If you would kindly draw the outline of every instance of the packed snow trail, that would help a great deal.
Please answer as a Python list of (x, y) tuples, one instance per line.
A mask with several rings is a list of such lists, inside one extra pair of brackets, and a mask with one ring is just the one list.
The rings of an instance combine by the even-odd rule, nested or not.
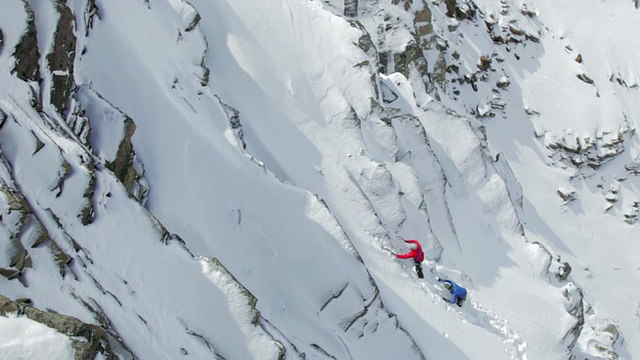
[[(457, 319), (465, 323), (469, 323), (492, 332), (501, 339), (505, 346), (505, 350), (511, 359), (527, 359), (526, 351), (527, 345), (515, 330), (510, 327), (507, 320), (501, 318), (482, 307), (478, 299), (473, 297), (473, 291), (466, 287), (472, 285), (472, 281), (467, 277), (454, 270), (438, 265), (432, 261), (426, 260), (422, 264), (425, 275), (425, 279), (418, 278), (413, 269), (408, 269), (403, 266), (403, 270), (411, 275), (410, 280), (423, 290), (426, 296), (432, 299), (437, 304), (442, 303), (443, 305), (440, 311), (445, 311), (455, 315)], [(461, 307), (455, 304), (451, 304), (442, 298), (450, 298), (450, 293), (443, 288), (441, 283), (435, 278), (438, 277), (445, 279), (452, 274), (456, 274), (465, 280), (465, 287), (468, 292), (467, 296)]]

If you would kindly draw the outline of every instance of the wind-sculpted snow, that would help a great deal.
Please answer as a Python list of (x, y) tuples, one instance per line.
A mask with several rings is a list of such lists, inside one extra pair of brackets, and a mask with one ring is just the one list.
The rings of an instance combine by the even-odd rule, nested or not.
[[(76, 311), (83, 320), (100, 322), (115, 339), (122, 339), (120, 356), (156, 357), (163, 352), (201, 357), (205, 354), (231, 358), (283, 356), (283, 349), (310, 356), (363, 357), (372, 351), (390, 356), (400, 349), (408, 349), (412, 357), (422, 358), (421, 352), (393, 315), (383, 305), (376, 286), (344, 230), (317, 197), (282, 184), (224, 138), (233, 125), (223, 98), (214, 96), (209, 89), (201, 88), (200, 60), (207, 50), (196, 21), (190, 21), (176, 43), (173, 38), (154, 35), (151, 42), (128, 33), (117, 42), (111, 37), (143, 19), (159, 25), (173, 14), (167, 7), (150, 5), (137, 8), (138, 13), (123, 13), (117, 6), (101, 5), (89, 31), (79, 27), (78, 46), (84, 49), (76, 65), (76, 81), (80, 86), (75, 95), (73, 116), (66, 119), (71, 127), (43, 142), (42, 154), (61, 156), (62, 168), (72, 169), (56, 176), (64, 179), (59, 204), (73, 200), (86, 202), (87, 187), (93, 210), (93, 222), (85, 228), (62, 213), (54, 200), (39, 205), (51, 207), (52, 212), (39, 212), (53, 237), (62, 239), (73, 261), (70, 269), (78, 283), (56, 302), (39, 298), (39, 303), (62, 311)], [(192, 271), (188, 254), (218, 254), (224, 263), (232, 263), (231, 272), (258, 300), (269, 320), (233, 316), (237, 326), (210, 320), (210, 316), (224, 319), (228, 305), (243, 301), (229, 293), (226, 300), (215, 301), (214, 287), (196, 284), (198, 274), (174, 275), (188, 282), (170, 281), (161, 285), (149, 275), (172, 278), (156, 268), (160, 264), (165, 271)], [(150, 181), (149, 207), (157, 215), (152, 217), (125, 196), (126, 191), (107, 169), (129, 136), (135, 144), (137, 135), (140, 159), (161, 165), (153, 159), (158, 155), (164, 165), (147, 169), (158, 182)], [(130, 49), (134, 58), (149, 60), (150, 53), (137, 46), (168, 54), (185, 44), (195, 45), (175, 62), (190, 63), (195, 67), (178, 67), (167, 73), (162, 61), (156, 66), (124, 57), (125, 62), (147, 67), (146, 71), (102, 62), (111, 50)], [(192, 210), (181, 212), (187, 218), (172, 216), (152, 189), (171, 189), (163, 180), (180, 180), (199, 201), (209, 188), (209, 200), (201, 202), (172, 191), (162, 191), (173, 208), (185, 200)], [(29, 107), (13, 98), (2, 104), (10, 117), (7, 132), (15, 121), (39, 131), (44, 120)], [(148, 244), (161, 245), (167, 228), (178, 232), (185, 243), (169, 241), (168, 258), (154, 254)], [(278, 347), (260, 328), (234, 336), (234, 326), (251, 328), (257, 322), (284, 345)], [(10, 154), (15, 166), (32, 169), (27, 153)], [(227, 182), (246, 178), (247, 185), (233, 192), (231, 184), (210, 187), (210, 180)], [(270, 209), (279, 203), (294, 207), (297, 217), (288, 211), (273, 219)], [(186, 156), (172, 161), (175, 140), (188, 144)], [(175, 4), (182, 20), (198, 18), (190, 7)], [(125, 252), (118, 260), (121, 270), (109, 269), (106, 260), (114, 252)], [(198, 291), (192, 300), (177, 300), (189, 292), (178, 288), (188, 284)], [(182, 166), (185, 178), (160, 176), (166, 170), (173, 172)], [(211, 172), (199, 175), (192, 171), (208, 161)], [(160, 344), (164, 331), (174, 332), (174, 342)], [(246, 243), (243, 255), (237, 253), (232, 237)], [(154, 32), (169, 33), (173, 23), (154, 27)], [(126, 128), (127, 118), (136, 122), (134, 137)], [(216, 311), (194, 303), (213, 300)], [(314, 263), (288, 254), (307, 254), (315, 259)], [(167, 117), (176, 128), (166, 127), (157, 121)], [(234, 210), (233, 223), (225, 224), (229, 210)], [(122, 77), (130, 80), (126, 93), (120, 82)], [(270, 281), (259, 275), (271, 267)], [(291, 221), (297, 225), (288, 230), (281, 225)], [(166, 317), (161, 331), (155, 321)], [(308, 213), (296, 210), (312, 203)], [(31, 286), (32, 297), (43, 289)], [(393, 339), (393, 347), (378, 338)], [(247, 196), (242, 188), (252, 190), (255, 196)], [(150, 259), (134, 266), (134, 259)], [(127, 94), (145, 94), (137, 100)], [(117, 319), (112, 318), (115, 310), (122, 313)], [(71, 4), (74, 9), (84, 8), (78, 3)], [(128, 217), (115, 226), (119, 216)], [(102, 75), (109, 73), (118, 74), (116, 78)], [(145, 286), (136, 279), (148, 279)], [(148, 86), (159, 82), (155, 91)], [(214, 227), (204, 226), (213, 219)], [(178, 34), (184, 22), (178, 21)]]
[[(116, 161), (128, 132), (124, 129), (127, 117), (85, 86), (75, 93), (80, 104), (76, 114), (87, 118), (70, 121), (71, 129), (53, 113), (39, 112), (34, 107), (33, 88), (2, 72), (2, 87), (0, 143), (3, 163), (2, 179), (6, 211), (2, 243), (7, 255), (3, 260), (2, 292), (13, 297), (29, 297), (35, 306), (73, 315), (86, 322), (99, 324), (110, 336), (109, 341), (119, 358), (176, 358), (180, 356), (238, 358), (279, 358), (284, 354), (274, 341), (255, 324), (257, 319), (233, 321), (227, 305), (239, 301), (238, 305), (256, 313), (255, 302), (242, 304), (241, 297), (233, 294), (221, 295), (216, 286), (205, 277), (199, 263), (174, 242), (163, 246), (153, 216), (128, 196), (128, 192), (110, 171), (105, 170), (111, 161)], [(91, 211), (94, 221), (88, 227), (82, 215), (87, 204), (95, 209)], [(23, 351), (16, 342), (4, 355)], [(12, 41), (20, 29), (17, 25), (12, 30)], [(7, 53), (3, 53), (2, 64), (11, 60)], [(190, 296), (188, 289), (197, 289), (197, 296)], [(266, 340), (250, 346), (242, 343), (253, 344), (262, 336)], [(246, 333), (246, 326), (258, 329)], [(35, 358), (39, 352), (27, 349)], [(211, 308), (210, 303), (224, 305)], [(232, 277), (226, 283), (236, 282)]]
[[(3, 295), (101, 327), (114, 354), (120, 358), (305, 359), (406, 359), (483, 358), (500, 359), (629, 358), (633, 350), (633, 285), (618, 299), (607, 298), (608, 282), (635, 284), (634, 225), (638, 212), (635, 77), (630, 55), (606, 55), (593, 49), (562, 20), (569, 6), (492, 0), (415, 2), (273, 0), (263, 5), (250, 0), (85, 1), (47, 2), (7, 0), (0, 17), (0, 247), (0, 283)], [(415, 276), (413, 260), (394, 256), (407, 250), (405, 239), (419, 239), (425, 252), (424, 280)], [(461, 309), (442, 300), (448, 296), (435, 277), (454, 279), (470, 291)], [(593, 9), (623, 17), (623, 5), (587, 4), (583, 7)], [(622, 244), (614, 259), (596, 257), (610, 242)], [(603, 214), (627, 223), (603, 222)], [(606, 38), (588, 30), (599, 45)], [(68, 351), (67, 340), (61, 339), (60, 352)], [(575, 89), (576, 99), (563, 101)]]
[[(361, 111), (362, 98), (376, 96), (371, 92), (362, 92), (356, 99), (348, 92), (353, 83), (346, 83), (335, 89), (326, 89), (327, 75), (319, 73), (319, 78), (305, 79), (294, 75), (295, 68), (289, 70), (276, 67), (273, 82), (261, 82), (269, 94), (279, 93), (274, 89), (290, 87), (289, 94), (297, 94), (303, 88), (306, 101), (299, 101), (294, 107), (305, 110), (292, 109), (283, 114), (277, 113), (278, 123), (287, 119), (305, 134), (313, 146), (307, 146), (307, 142), (287, 137), (283, 140), (299, 147), (298, 152), (305, 148), (317, 149), (333, 162), (344, 163), (345, 171), (324, 165), (317, 166), (317, 175), (302, 175), (305, 171), (296, 171), (297, 161), (294, 156), (281, 153), (277, 159), (272, 158), (281, 145), (270, 141), (268, 136), (246, 136), (247, 150), (253, 157), (264, 161), (265, 166), (286, 181), (319, 194), (343, 226), (370, 269), (378, 279), (390, 276), (378, 270), (377, 261), (383, 263), (384, 253), (376, 253), (376, 248), (390, 247), (395, 251), (404, 251), (394, 236), (426, 235), (423, 241), (435, 243), (436, 236), (429, 236), (429, 214), (423, 210), (431, 208), (414, 201), (415, 207), (407, 206), (412, 216), (412, 221), (406, 221), (408, 210), (404, 209), (398, 194), (405, 190), (386, 168), (392, 166), (400, 155), (394, 130), (390, 125), (403, 109), (411, 108), (415, 102), (411, 91), (399, 91), (405, 104), (394, 110), (390, 106), (388, 115), (372, 106), (370, 110)], [(482, 142), (468, 120), (447, 113), (432, 106), (420, 113), (425, 118), (417, 120), (425, 124), (426, 134), (435, 138), (439, 147), (435, 150), (429, 147), (425, 136), (422, 143), (438, 160), (432, 161), (430, 171), (423, 170), (423, 164), (418, 165), (405, 176), (399, 168), (396, 172), (399, 179), (411, 179), (410, 184), (415, 184), (415, 172), (442, 174), (430, 180), (425, 176), (424, 182), (448, 182), (454, 194), (453, 200), (459, 202), (468, 192), (468, 187), (490, 198), (470, 201), (475, 206), (485, 206), (483, 213), (493, 214), (505, 210), (496, 227), (494, 237), (511, 236), (514, 231), (519, 230), (516, 214), (510, 204), (506, 187), (483, 189), (484, 185), (491, 186), (493, 181), (487, 182), (491, 159), (486, 155)], [(266, 115), (253, 114), (249, 104), (233, 106), (240, 111), (240, 120), (244, 130), (261, 126), (260, 134), (267, 134), (269, 130), (257, 122)], [(276, 46), (263, 50), (270, 55), (269, 62), (281, 63), (290, 56), (288, 47)], [(333, 121), (326, 125), (317, 119), (321, 109), (323, 117), (330, 117), (342, 106), (348, 114), (342, 123)], [(309, 98), (309, 88), (321, 102), (329, 103), (326, 93), (331, 93), (332, 107), (315, 108)], [(438, 202), (431, 204), (434, 213), (450, 210), (446, 202), (433, 197)], [(325, 132), (334, 133), (328, 138), (341, 139), (341, 143), (327, 147)], [(508, 337), (515, 332), (509, 330), (505, 332), (497, 331), (495, 335)], [(373, 77), (366, 73), (355, 76), (369, 82)], [(295, 117), (301, 113), (311, 114), (309, 119)], [(416, 231), (419, 218), (423, 219), (421, 231)], [(402, 143), (405, 154), (413, 149)], [(456, 217), (451, 215), (449, 223), (455, 226)], [(480, 322), (481, 327), (494, 328), (488, 323)], [(407, 197), (416, 199), (415, 193), (407, 193)], [(293, 79), (297, 81), (285, 80), (284, 84), (279, 83), (279, 79)], [(273, 101), (282, 102), (282, 98), (272, 97)], [(450, 229), (442, 234), (456, 233)], [(519, 282), (518, 275), (510, 281)], [(344, 209), (359, 209), (350, 213)], [(520, 239), (518, 246), (527, 242)], [(536, 266), (545, 266), (543, 261)], [(436, 215), (444, 219), (448, 216)], [(522, 253), (521, 258), (529, 255)]]
[[(440, 115), (423, 117), (428, 120), (425, 124), (427, 132), (435, 141), (431, 141), (447, 175), (446, 179), (452, 185), (449, 194), (453, 193), (458, 200), (464, 199), (467, 195), (467, 189), (461, 190), (470, 186), (473, 196), (473, 188), (477, 186), (479, 200), (483, 203), (481, 213), (488, 213), (498, 221), (498, 226), (492, 225), (499, 237), (505, 236), (499, 234), (504, 231), (516, 240), (516, 244), (523, 241), (528, 242), (524, 236), (523, 228), (517, 214), (522, 203), (522, 188), (515, 180), (512, 170), (502, 165), (500, 170), (502, 177), (492, 174), (495, 170), (489, 168), (492, 164), (487, 160), (484, 127), (474, 120), (470, 122), (462, 118), (456, 121), (449, 115), (445, 115), (445, 111), (435, 111)], [(511, 22), (510, 31), (506, 38), (510, 42), (517, 44), (523, 41), (539, 42), (540, 32), (536, 33), (536, 27), (540, 24), (535, 17), (535, 11), (531, 11), (523, 5), (521, 15), (524, 16), (519, 23)], [(491, 66), (491, 59), (487, 58), (482, 62), (483, 58), (480, 56), (479, 68), (481, 72), (474, 68), (469, 70), (474, 72), (469, 78), (474, 92), (484, 89), (490, 89), (482, 83), (491, 82), (492, 73), (481, 73)], [(416, 100), (421, 109), (428, 109), (433, 110), (433, 103), (426, 97), (419, 96), (424, 78), (421, 73), (415, 73), (410, 79), (413, 87), (411, 91), (404, 91), (405, 97), (410, 98), (417, 93)], [(566, 263), (559, 264), (556, 260), (549, 262), (543, 261), (534, 266), (549, 270), (561, 279), (565, 279), (567, 275), (566, 269), (571, 267)], [(372, 11), (366, 7), (360, 9), (362, 15), (359, 20), (365, 24), (371, 24), (367, 14), (379, 11), (393, 13), (398, 11), (394, 9), (385, 9), (382, 5), (378, 10)], [(504, 109), (506, 103), (494, 94), (490, 101), (488, 98), (484, 107), (490, 106), (495, 109)], [(403, 90), (391, 90), (394, 86), (385, 86), (388, 102), (393, 107), (396, 100), (395, 93), (403, 93)], [(470, 30), (466, 24), (459, 25), (456, 21), (448, 23), (448, 30), (453, 33), (458, 29)], [(504, 75), (494, 83), (500, 89), (508, 88), (510, 82)], [(395, 28), (411, 27), (411, 24), (401, 17), (397, 17)], [(462, 41), (458, 42), (452, 41), (455, 51), (453, 56), (457, 59), (461, 55), (458, 51), (464, 46)], [(484, 116), (484, 111), (480, 114), (480, 106), (476, 107), (468, 107), (470, 115)], [(380, 27), (368, 26), (372, 33), (377, 34), (376, 38), (389, 35), (379, 35)], [(467, 100), (456, 105), (454, 109), (463, 109), (465, 105), (471, 105)], [(402, 42), (403, 36), (401, 31), (396, 36), (396, 45)], [(502, 15), (508, 14), (509, 4), (503, 4)], [(486, 21), (488, 27), (495, 25), (494, 18)], [(435, 29), (439, 36), (447, 36), (439, 29), (437, 24)], [(407, 55), (410, 51), (411, 43), (405, 40)], [(519, 59), (525, 53), (532, 53), (518, 48), (521, 56), (515, 55)], [(386, 51), (384, 41), (380, 41), (381, 51)], [(473, 53), (463, 52), (462, 57), (472, 55)], [(447, 45), (443, 41), (441, 50), (447, 49)], [(548, 250), (541, 246), (542, 254), (546, 254)], [(434, 19), (435, 24), (440, 23), (441, 19)], [(456, 90), (453, 95), (460, 95), (460, 91)], [(476, 43), (481, 43), (486, 40), (478, 39)], [(498, 63), (505, 61), (498, 56)], [(610, 347), (606, 340), (603, 347)], [(549, 254), (550, 259), (557, 256)], [(489, 40), (497, 43), (496, 38)], [(416, 69), (421, 66), (416, 62)], [(475, 140), (476, 136), (475, 132), (480, 139)], [(577, 314), (578, 318), (582, 318), (581, 314)], [(444, 99), (446, 104), (452, 104)], [(471, 139), (466, 141), (460, 141), (463, 139)], [(425, 88), (430, 91), (429, 85)], [(446, 139), (449, 143), (441, 141)], [(463, 39), (461, 35), (457, 39)], [(540, 48), (534, 46), (534, 50)], [(396, 67), (397, 72), (401, 68)], [(499, 94), (499, 90), (493, 92)], [(471, 102), (475, 96), (471, 96)], [(450, 139), (456, 139), (453, 143)], [(510, 202), (514, 202), (515, 208)], [(461, 227), (459, 221), (457, 227)], [(582, 328), (578, 328), (578, 334)], [(455, 39), (450, 37), (449, 41)], [(470, 11), (465, 14), (472, 14)], [(476, 15), (471, 15), (470, 19)], [(447, 71), (455, 68), (451, 67)], [(506, 197), (507, 192), (510, 197)], [(564, 325), (559, 325), (565, 329)], [(456, 75), (458, 71), (456, 66)], [(492, 56), (496, 56), (495, 52)], [(454, 201), (458, 203), (462, 201)], [(573, 347), (573, 343), (569, 347)]]
[[(84, 321), (99, 323), (110, 335), (111, 348), (122, 358), (173, 358), (187, 354), (198, 357), (221, 356), (225, 358), (266, 357), (277, 358), (281, 350), (255, 323), (257, 316), (252, 320), (235, 319), (227, 306), (210, 307), (210, 303), (235, 304), (257, 314), (253, 303), (242, 304), (240, 299), (247, 295), (220, 294), (220, 285), (207, 279), (199, 263), (174, 242), (164, 246), (149, 214), (139, 204), (128, 197), (128, 193), (110, 171), (96, 170), (95, 195), (90, 201), (96, 201), (94, 223), (84, 227), (73, 207), (74, 201), (81, 201), (89, 176), (79, 160), (83, 154), (72, 146), (62, 147), (63, 139), (57, 138), (58, 143), (45, 136), (40, 150), (33, 153), (35, 142), (33, 135), (43, 120), (33, 113), (27, 118), (12, 104), (2, 103), (3, 109), (10, 115), (0, 133), (0, 142), (10, 168), (4, 181), (15, 181), (34, 214), (47, 230), (47, 240), (59, 245), (67, 258), (59, 272), (55, 270), (56, 252), (29, 239), (26, 235), (19, 238), (29, 248), (30, 269), (20, 269), (19, 280), (3, 281), (3, 292), (32, 298), (35, 304), (64, 313), (71, 313)], [(73, 175), (66, 179), (64, 190), (57, 191), (52, 185), (59, 174), (58, 167), (64, 163), (73, 169)], [(261, 337), (268, 339), (256, 345), (243, 345), (242, 339), (251, 344)], [(188, 296), (190, 287), (197, 289), (198, 297)], [(228, 336), (237, 342), (220, 341)], [(257, 328), (247, 333), (246, 326)], [(226, 284), (235, 282), (234, 278), (228, 278)], [(26, 231), (36, 235), (36, 228)], [(117, 256), (117, 267), (112, 263)], [(148, 257), (156, 261), (143, 261)], [(204, 326), (208, 323), (219, 326)]]

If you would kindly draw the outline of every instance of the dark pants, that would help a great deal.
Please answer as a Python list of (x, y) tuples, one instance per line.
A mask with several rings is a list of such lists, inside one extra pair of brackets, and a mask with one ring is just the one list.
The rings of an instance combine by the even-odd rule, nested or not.
[(420, 279), (424, 278), (423, 272), (422, 271), (422, 267), (420, 262), (415, 262), (415, 269), (417, 274)]

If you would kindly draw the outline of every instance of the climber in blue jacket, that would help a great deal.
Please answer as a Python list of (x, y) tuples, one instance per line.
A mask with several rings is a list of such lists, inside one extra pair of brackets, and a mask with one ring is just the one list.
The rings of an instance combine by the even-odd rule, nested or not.
[(438, 281), (443, 283), (443, 287), (449, 291), (452, 295), (451, 299), (442, 298), (446, 301), (457, 304), (460, 308), (462, 306), (462, 302), (466, 299), (467, 294), (467, 290), (461, 286), (454, 282), (450, 280), (444, 280), (437, 277), (436, 278)]

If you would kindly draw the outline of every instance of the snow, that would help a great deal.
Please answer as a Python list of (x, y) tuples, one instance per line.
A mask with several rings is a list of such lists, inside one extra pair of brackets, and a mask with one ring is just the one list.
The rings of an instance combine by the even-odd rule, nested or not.
[(4, 359), (12, 359), (33, 360), (40, 359), (63, 360), (73, 358), (73, 351), (69, 338), (46, 326), (22, 316), (10, 315), (5, 317), (0, 315), (0, 356)]
[[(209, 1), (99, 2), (99, 16), (85, 36), (84, 1), (66, 1), (76, 14), (78, 49), (87, 48), (76, 60), (77, 99), (91, 123), (90, 149), (71, 136), (48, 104), (41, 113), (29, 106), (30, 86), (11, 75), (13, 46), (18, 42), (26, 16), (22, 1), (10, 0), (0, 14), (4, 43), (0, 53), (0, 111), (9, 115), (0, 132), (2, 151), (2, 186), (21, 193), (31, 208), (29, 227), (19, 237), (35, 265), (22, 271), (25, 284), (0, 277), (4, 296), (31, 298), (35, 306), (98, 324), (102, 315), (136, 358), (278, 358), (284, 351), (288, 358), (429, 358), (554, 359), (603, 357), (603, 346), (625, 360), (640, 352), (637, 225), (623, 221), (638, 211), (638, 179), (624, 167), (638, 161), (638, 57), (638, 12), (631, 1), (527, 1), (535, 16), (522, 14), (523, 1), (477, 0), (482, 16), (494, 15), (498, 26), (513, 26), (539, 37), (540, 41), (498, 47), (488, 38), (482, 18), (477, 22), (445, 19), (443, 2), (429, 2), (435, 33), (462, 56), (460, 63), (475, 72), (479, 55), (501, 57), (505, 63), (474, 91), (464, 90), (456, 97), (443, 90), (439, 101), (423, 89), (423, 74), (378, 73), (377, 60), (357, 45), (366, 33), (341, 16), (343, 1), (274, 0), (263, 6), (251, 0)], [(0, 316), (0, 357), (72, 359), (69, 338), (22, 316)], [(410, 13), (388, 2), (362, 2), (358, 19), (382, 51), (401, 51), (412, 38)], [(145, 206), (137, 203), (104, 164), (116, 156), (126, 116), (137, 124), (132, 143), (151, 191)], [(617, 155), (597, 169), (577, 168), (550, 151), (555, 143), (577, 151), (593, 144), (600, 156)], [(52, 5), (38, 4), (35, 8), (41, 55), (49, 52), (57, 14)], [(417, 239), (425, 246), (425, 280), (416, 279), (412, 263), (392, 256), (407, 249), (401, 239)], [(18, 225), (6, 195), (2, 197), (2, 267), (12, 267), (9, 240)], [(469, 299), (461, 309), (445, 302), (436, 276), (452, 279), (469, 289)], [(578, 322), (574, 309), (584, 303), (584, 328), (570, 351), (571, 330)], [(83, 227), (78, 217), (88, 203), (95, 205), (93, 222)], [(39, 225), (49, 232), (43, 245), (30, 248)], [(51, 73), (43, 70), (42, 100), (47, 104)], [(565, 260), (573, 269), (567, 281), (555, 277)], [(62, 266), (50, 253), (67, 253), (74, 261)], [(388, 32), (375, 32), (384, 17), (395, 26)], [(229, 119), (238, 110), (242, 139)], [(577, 78), (583, 73), (595, 82), (591, 85)], [(510, 83), (505, 89), (492, 91), (497, 83)], [(211, 71), (206, 85), (202, 64)], [(574, 153), (574, 164), (582, 161), (582, 152)], [(612, 146), (622, 139), (623, 153)], [(198, 13), (202, 20), (189, 30)], [(86, 189), (96, 186), (88, 200)]]

